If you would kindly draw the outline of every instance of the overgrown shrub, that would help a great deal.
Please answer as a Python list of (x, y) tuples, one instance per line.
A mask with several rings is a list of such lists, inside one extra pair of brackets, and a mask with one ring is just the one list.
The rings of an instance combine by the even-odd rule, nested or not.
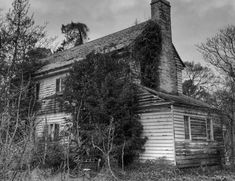
[(35, 149), (31, 164), (33, 168), (39, 166), (39, 168), (46, 169), (51, 169), (54, 171), (55, 171), (63, 167), (65, 162), (65, 150), (62, 144), (58, 142), (45, 142), (42, 138), (38, 143)]
[[(131, 163), (143, 150), (143, 146), (146, 140), (142, 135), (143, 128), (136, 113), (138, 103), (137, 98), (137, 89), (133, 83), (131, 75), (131, 71), (129, 63), (122, 59), (115, 58), (114, 53), (110, 53), (102, 54), (93, 52), (87, 56), (85, 60), (77, 62), (74, 64), (66, 81), (66, 88), (64, 94), (64, 99), (67, 103), (66, 110), (73, 115), (73, 119), (71, 121), (73, 124), (72, 132), (76, 140), (87, 155), (90, 155), (93, 149), (96, 149), (101, 153), (105, 161), (109, 154), (110, 158), (115, 158), (121, 160), (122, 154), (124, 149), (124, 155), (126, 160), (126, 164)], [(98, 150), (97, 147), (102, 148)]]

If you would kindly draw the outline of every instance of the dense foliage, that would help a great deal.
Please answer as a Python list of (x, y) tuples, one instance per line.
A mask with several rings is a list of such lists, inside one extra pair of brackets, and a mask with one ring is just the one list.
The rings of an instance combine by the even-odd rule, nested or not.
[(142, 84), (150, 88), (157, 89), (159, 88), (159, 75), (160, 57), (162, 49), (162, 38), (160, 26), (155, 22), (153, 21), (149, 21), (144, 30), (136, 39), (134, 42), (133, 51), (133, 58), (140, 64), (141, 70), (141, 80)]
[(87, 36), (89, 29), (86, 24), (78, 22), (76, 23), (72, 22), (67, 24), (66, 25), (62, 24), (61, 31), (65, 36), (65, 38), (62, 43), (61, 46), (56, 50), (58, 51), (62, 51), (62, 50), (77, 46), (83, 44), (86, 39), (87, 39), (88, 35)]
[[(75, 63), (66, 81), (66, 88), (64, 94), (64, 98), (67, 103), (67, 111), (73, 113), (73, 132), (77, 141), (83, 149), (85, 155), (89, 155), (92, 151), (92, 139), (98, 145), (102, 144), (106, 145), (109, 141), (107, 137), (107, 131), (109, 128), (111, 119), (114, 127), (114, 133), (112, 155), (120, 160), (124, 143), (124, 156), (126, 163), (132, 162), (135, 157), (142, 151), (142, 147), (145, 142), (145, 139), (141, 137), (141, 135), (143, 128), (141, 124), (138, 120), (138, 116), (135, 114), (137, 109), (137, 90), (132, 81), (130, 66), (123, 60), (117, 60), (113, 54), (98, 54), (92, 53), (87, 56), (85, 60), (81, 61)], [(98, 130), (101, 130), (102, 133), (98, 135)], [(105, 145), (102, 149), (106, 149)]]

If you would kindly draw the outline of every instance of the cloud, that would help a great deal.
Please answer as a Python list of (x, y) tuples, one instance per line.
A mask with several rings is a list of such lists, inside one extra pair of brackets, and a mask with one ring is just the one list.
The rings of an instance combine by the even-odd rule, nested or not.
[[(49, 23), (47, 27), (48, 33), (52, 36), (58, 35), (60, 39), (63, 38), (60, 30), (61, 24), (65, 24), (72, 21), (76, 22), (79, 21), (87, 24), (90, 29), (90, 33), (89, 38), (94, 39), (134, 25), (136, 19), (140, 22), (146, 20), (150, 17), (150, 4), (151, 0), (30, 0), (32, 12), (35, 14), (36, 24), (43, 24), (45, 21)], [(199, 59), (194, 45), (204, 41), (208, 37), (213, 35), (221, 28), (228, 24), (234, 24), (235, 14), (235, 0), (168, 0), (171, 2), (172, 16), (172, 22), (173, 40), (181, 56), (185, 60)], [(0, 8), (4, 9), (4, 12), (10, 8), (12, 0), (0, 0)]]
[(201, 16), (205, 14), (209, 11), (216, 10), (214, 9), (219, 9), (227, 7), (232, 8), (234, 11), (235, 9), (235, 0), (202, 0), (178, 0), (178, 3), (185, 3), (188, 7), (190, 10), (195, 11)]
[(129, 9), (133, 7), (137, 4), (137, 0), (117, 0), (119, 1), (115, 0), (110, 0), (109, 2), (111, 11), (116, 12), (118, 12), (124, 10)]

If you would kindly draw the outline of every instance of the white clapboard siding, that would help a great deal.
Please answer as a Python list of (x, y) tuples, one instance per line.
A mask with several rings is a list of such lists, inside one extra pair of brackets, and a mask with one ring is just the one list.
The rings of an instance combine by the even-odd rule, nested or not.
[(149, 159), (153, 160), (158, 159), (164, 157), (168, 160), (174, 161), (174, 147), (173, 130), (173, 126), (172, 113), (170, 112), (160, 112), (158, 113), (144, 113), (140, 114), (141, 123), (142, 123), (144, 129), (143, 134), (144, 137), (145, 135), (148, 139), (144, 147), (145, 148), (145, 152), (141, 154), (140, 160), (145, 160)]
[(180, 108), (174, 107), (174, 125), (175, 141), (185, 141), (184, 126), (184, 116), (195, 117), (202, 118), (206, 118), (208, 115), (208, 113), (198, 110), (187, 108)]
[(63, 113), (57, 113), (55, 114), (41, 115), (37, 117), (37, 122), (36, 120), (37, 124), (36, 131), (38, 137), (42, 136), (46, 123), (49, 124), (54, 124), (52, 123), (60, 124), (60, 131), (63, 130), (65, 123), (65, 118), (69, 118), (70, 116), (69, 114)]
[[(205, 162), (209, 165), (216, 165), (220, 164), (220, 163), (223, 158), (223, 151), (222, 146), (223, 148), (222, 137), (222, 127), (220, 123), (220, 118), (215, 114), (209, 114), (206, 110), (204, 111), (200, 109), (196, 109), (181, 107), (174, 107), (174, 125), (175, 143), (176, 165), (179, 167), (186, 167), (199, 166)], [(212, 118), (213, 122), (214, 137), (214, 141), (200, 140), (195, 141), (191, 141), (185, 140), (184, 129), (184, 116), (195, 117), (206, 119), (208, 116)]]

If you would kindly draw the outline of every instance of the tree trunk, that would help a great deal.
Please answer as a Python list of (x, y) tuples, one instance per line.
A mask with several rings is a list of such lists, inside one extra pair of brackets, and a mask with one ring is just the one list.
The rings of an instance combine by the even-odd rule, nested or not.
[(235, 118), (235, 112), (234, 108), (235, 108), (234, 102), (235, 104), (234, 100), (235, 96), (234, 95), (234, 83), (232, 83), (231, 91), (232, 95), (232, 106), (231, 104), (232, 110), (232, 114), (231, 129), (231, 146), (232, 150), (231, 151), (231, 165), (234, 170), (235, 168), (235, 122), (234, 124)]
[[(235, 126), (234, 122), (235, 118), (235, 113), (233, 109), (233, 119), (231, 125), (231, 146), (232, 148), (231, 159), (232, 157), (231, 162), (232, 168), (235, 169)], [(234, 106), (233, 107), (234, 109)]]
[(124, 172), (124, 153), (126, 152), (124, 152), (126, 141), (124, 139), (124, 143), (122, 149), (122, 157), (121, 155), (122, 159), (121, 157), (122, 161), (122, 169)]
[(117, 180), (118, 180), (113, 171), (112, 170), (110, 160), (110, 156), (108, 153), (106, 157), (107, 162), (107, 166), (109, 170), (109, 171), (114, 179)]

